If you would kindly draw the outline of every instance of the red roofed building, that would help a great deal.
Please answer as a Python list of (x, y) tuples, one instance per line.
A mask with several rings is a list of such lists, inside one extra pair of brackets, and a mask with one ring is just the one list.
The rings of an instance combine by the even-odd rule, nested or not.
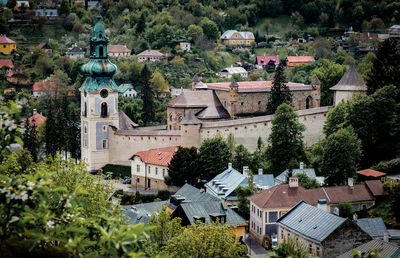
[(168, 174), (168, 166), (173, 156), (179, 147), (176, 146), (162, 148), (152, 149), (135, 153), (131, 158), (131, 166), (132, 184), (134, 184), (141, 188), (155, 190), (168, 190), (168, 186), (164, 183), (164, 179)]
[[(30, 117), (28, 119), (30, 125), (34, 125), (38, 126), (44, 122), (46, 118), (42, 115), (38, 113), (36, 109), (33, 109), (33, 115)], [(25, 124), (25, 121), (22, 121), (22, 126), (26, 125)]]
[(10, 39), (4, 35), (0, 35), (0, 53), (7, 54), (11, 54), (15, 49), (16, 51), (16, 42)]
[(55, 92), (58, 88), (55, 82), (47, 81), (43, 81), (39, 82), (35, 82), (33, 85), (33, 97), (37, 98), (46, 93)]
[(298, 178), (289, 178), (289, 184), (280, 184), (249, 197), (250, 203), (250, 232), (260, 243), (265, 235), (278, 234), (276, 221), (290, 210), (294, 206), (302, 200), (309, 204), (320, 208), (328, 212), (335, 213), (340, 202), (347, 201), (351, 202), (354, 211), (364, 210), (375, 205), (375, 200), (380, 197), (387, 194), (383, 189), (382, 182), (378, 180), (373, 180), (367, 181), (363, 184), (353, 185), (351, 180), (349, 180), (349, 185), (344, 186), (326, 187), (311, 189), (306, 189), (298, 185)]
[(124, 45), (109, 45), (108, 48), (108, 53), (109, 57), (129, 56), (131, 55), (131, 50), (130, 50)]
[(301, 65), (310, 63), (311, 62), (315, 62), (314, 57), (310, 56), (287, 56), (286, 61), (286, 66), (289, 67), (293, 67)]
[(261, 69), (265, 69), (273, 65), (273, 66), (275, 70), (275, 67), (279, 65), (279, 56), (257, 56), (257, 68)]
[(386, 176), (386, 173), (385, 173), (370, 169), (364, 169), (366, 170), (357, 171), (357, 175), (358, 173), (359, 175), (364, 177), (373, 178), (375, 179), (380, 178)]
[(1, 68), (5, 67), (8, 69), (5, 71), (9, 72), (12, 68), (13, 70), (14, 66), (13, 63), (11, 59), (0, 59), (0, 69), (3, 69)]

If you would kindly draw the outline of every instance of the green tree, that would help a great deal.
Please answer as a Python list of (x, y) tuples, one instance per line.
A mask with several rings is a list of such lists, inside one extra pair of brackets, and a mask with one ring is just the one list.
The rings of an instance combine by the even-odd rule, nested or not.
[(199, 157), (196, 147), (186, 148), (180, 147), (174, 155), (171, 160), (168, 166), (168, 175), (165, 179), (165, 183), (168, 185), (172, 185), (181, 187), (186, 183), (193, 184), (197, 183), (200, 178)]
[(48, 155), (55, 156), (57, 152), (57, 147), (58, 139), (56, 123), (55, 116), (55, 111), (53, 110), (54, 104), (53, 98), (49, 98), (48, 107), (49, 112), (48, 112), (46, 120), (45, 131), (45, 136), (46, 154)]
[(338, 204), (339, 213), (339, 217), (340, 216), (344, 218), (347, 218), (352, 219), (353, 213), (353, 208), (351, 202), (347, 201), (343, 201)]
[(159, 93), (165, 92), (169, 90), (169, 86), (168, 83), (164, 78), (160, 72), (161, 71), (156, 70), (153, 74), (150, 80), (150, 86), (154, 92)]
[[(232, 155), (234, 155), (235, 147), (235, 141), (233, 133), (231, 133), (233, 132), (229, 133), (228, 138), (227, 136), (226, 142), (229, 148), (231, 153), (232, 153)], [(233, 160), (233, 156), (231, 158), (231, 160)]]
[(343, 128), (346, 122), (346, 117), (348, 112), (348, 108), (349, 104), (346, 102), (340, 102), (340, 103), (333, 108), (334, 109), (329, 110), (327, 117), (324, 124), (323, 131), (324, 133), (327, 137), (341, 128)]
[(373, 63), (376, 58), (376, 55), (372, 52), (368, 52), (366, 56), (364, 56), (359, 64), (358, 63), (357, 70), (365, 81), (368, 81), (368, 77), (371, 73), (372, 67), (373, 67)]
[(205, 17), (206, 18), (203, 18), (200, 24), (200, 25), (202, 28), (204, 34), (208, 39), (213, 40), (217, 40), (219, 36), (219, 31), (217, 26), (214, 22), (209, 19)]
[(299, 184), (305, 188), (308, 189), (312, 189), (321, 187), (321, 186), (317, 181), (315, 178), (311, 178), (305, 173), (299, 173), (294, 176), (298, 178), (298, 180)]
[(231, 153), (226, 143), (221, 136), (215, 136), (217, 137), (205, 139), (202, 143), (199, 149), (199, 160), (201, 168), (202, 174), (201, 179), (210, 180), (220, 173), (225, 170), (227, 165), (230, 160), (232, 154)]
[(139, 34), (143, 33), (145, 31), (146, 27), (146, 16), (145, 12), (142, 12), (140, 17), (137, 23), (136, 28), (136, 33)]
[(287, 85), (286, 84), (286, 79), (283, 64), (281, 61), (276, 69), (276, 70), (272, 88), (271, 89), (267, 106), (267, 113), (270, 114), (274, 114), (280, 104), (281, 105), (282, 103), (286, 103), (290, 105), (292, 101), (292, 95)]
[(18, 106), (15, 102), (10, 101), (6, 103), (0, 103), (0, 109), (6, 113), (0, 115), (0, 162), (6, 158), (11, 152), (10, 145), (16, 143), (23, 145), (23, 143), (20, 137), (21, 132), (17, 125), (17, 121), (19, 121), (20, 108)]
[(169, 241), (174, 237), (179, 235), (183, 231), (183, 227), (181, 225), (181, 218), (177, 217), (171, 220), (169, 212), (166, 206), (163, 206), (161, 210), (156, 214), (152, 214), (149, 224), (152, 228), (150, 231), (150, 236), (152, 240), (152, 243), (156, 244), (158, 250), (160, 251), (167, 243)]
[(320, 105), (323, 106), (332, 105), (333, 99), (333, 92), (329, 89), (337, 84), (342, 77), (346, 71), (348, 67), (347, 66), (334, 63), (327, 59), (322, 59), (318, 64), (318, 68), (314, 69), (311, 73), (311, 78), (318, 77), (321, 83), (321, 98)]
[(235, 169), (242, 172), (243, 166), (248, 166), (250, 165), (252, 160), (250, 152), (241, 144), (237, 146), (236, 147), (234, 151), (233, 160), (232, 164)]
[(148, 65), (146, 64), (143, 68), (141, 72), (141, 75), (140, 80), (143, 87), (142, 93), (143, 95), (142, 99), (143, 99), (142, 119), (143, 121), (146, 125), (153, 121), (155, 116), (154, 97), (154, 93), (152, 88), (151, 87), (151, 71)]
[(269, 144), (266, 151), (266, 157), (269, 162), (269, 171), (273, 173), (276, 176), (286, 169), (287, 169), (290, 162), (305, 160), (306, 157), (304, 149), (303, 136), (302, 134), (305, 129), (304, 125), (298, 121), (297, 116), (292, 107), (286, 104), (281, 104), (278, 108), (272, 121), (272, 131), (268, 138), (268, 142)]
[(246, 247), (238, 241), (235, 235), (226, 224), (215, 223), (209, 224), (198, 223), (189, 226), (180, 234), (168, 241), (164, 249), (166, 252), (174, 257), (180, 258), (193, 257), (203, 258), (210, 257), (246, 257), (247, 251)]
[(235, 189), (236, 195), (237, 193), (238, 203), (238, 209), (237, 211), (240, 216), (247, 220), (250, 218), (250, 202), (247, 197), (254, 195), (256, 193), (256, 189), (254, 185), (253, 179), (253, 175), (250, 171), (249, 178), (249, 184), (247, 187), (239, 186)]
[(265, 150), (263, 141), (262, 140), (260, 136), (257, 141), (257, 147), (252, 156), (252, 160), (250, 163), (249, 167), (252, 172), (253, 170), (255, 174), (256, 172), (259, 168), (263, 168), (264, 167), (263, 162), (264, 164), (264, 154)]
[(399, 90), (400, 86), (400, 83), (398, 79), (400, 76), (400, 53), (397, 49), (397, 45), (394, 41), (386, 40), (380, 44), (376, 53), (376, 57), (373, 61), (373, 65), (371, 71), (368, 75), (366, 82), (368, 89), (368, 94), (374, 93), (377, 89), (382, 88), (389, 85), (395, 85)]
[(39, 141), (37, 133), (37, 129), (35, 124), (30, 125), (29, 120), (30, 119), (26, 119), (24, 129), (24, 133), (22, 139), (24, 144), (24, 148), (26, 148), (29, 152), (34, 162), (38, 161), (39, 147)]
[(60, 6), (58, 8), (58, 15), (63, 16), (61, 15), (68, 16), (70, 12), (70, 5), (68, 1), (66, 0), (62, 0)]
[(188, 26), (187, 34), (191, 42), (193, 43), (197, 40), (203, 37), (204, 34), (203, 31), (202, 27), (192, 24)]
[(322, 150), (321, 171), (326, 178), (325, 181), (328, 185), (338, 185), (345, 184), (348, 177), (353, 177), (355, 174), (358, 162), (361, 156), (361, 141), (360, 141), (351, 126), (346, 128), (342, 128), (327, 137), (323, 142)]

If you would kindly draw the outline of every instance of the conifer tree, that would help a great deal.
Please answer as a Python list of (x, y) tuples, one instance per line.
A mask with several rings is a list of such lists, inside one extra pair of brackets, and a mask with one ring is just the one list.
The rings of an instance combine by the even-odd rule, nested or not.
[(49, 98), (48, 107), (49, 112), (48, 113), (46, 120), (45, 134), (46, 154), (48, 155), (55, 156), (57, 152), (57, 143), (58, 139), (57, 130), (55, 124), (54, 109), (53, 111), (54, 104), (52, 98)]
[(283, 62), (280, 62), (276, 70), (275, 76), (271, 90), (268, 103), (267, 106), (267, 113), (270, 114), (274, 114), (279, 105), (283, 103), (289, 104), (290, 105), (292, 101), (292, 95), (287, 85), (286, 84), (286, 79), (284, 71)]
[(146, 64), (143, 68), (141, 72), (141, 74), (140, 81), (143, 87), (142, 94), (143, 92), (143, 108), (142, 119), (145, 124), (148, 124), (154, 120), (155, 115), (154, 94), (150, 84), (151, 76), (152, 74), (150, 69), (148, 65)]
[(302, 134), (305, 129), (304, 125), (298, 121), (297, 116), (292, 107), (287, 104), (281, 104), (276, 111), (272, 123), (272, 130), (268, 139), (269, 145), (266, 152), (267, 159), (269, 163), (269, 172), (272, 172), (275, 176), (279, 174), (289, 167), (290, 164), (295, 161), (297, 162), (304, 161), (306, 158)]
[(178, 186), (182, 186), (186, 183), (193, 184), (197, 183), (198, 179), (200, 179), (200, 172), (199, 165), (197, 148), (193, 147), (189, 148), (180, 147), (174, 155), (170, 162), (168, 166), (168, 175), (165, 179), (165, 183), (168, 185)]
[(142, 12), (142, 13), (137, 24), (136, 29), (137, 34), (140, 34), (145, 31), (146, 25), (146, 16), (144, 12)]
[(38, 160), (39, 148), (39, 142), (37, 133), (37, 129), (35, 124), (30, 125), (29, 123), (29, 119), (27, 118), (25, 122), (23, 138), (22, 139), (24, 144), (24, 148), (28, 150), (31, 156), (33, 161), (35, 162)]

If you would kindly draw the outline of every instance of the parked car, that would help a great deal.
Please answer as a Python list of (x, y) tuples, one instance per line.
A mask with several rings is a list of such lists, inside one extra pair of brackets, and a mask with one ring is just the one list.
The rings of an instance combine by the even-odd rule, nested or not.
[(276, 234), (275, 236), (274, 234), (271, 238), (271, 246), (273, 249), (277, 247), (278, 241)]
[(111, 179), (115, 179), (116, 175), (113, 173), (107, 173), (105, 177), (103, 178), (106, 180)]
[(129, 176), (127, 179), (126, 177), (123, 181), (123, 184), (131, 184), (131, 179)]

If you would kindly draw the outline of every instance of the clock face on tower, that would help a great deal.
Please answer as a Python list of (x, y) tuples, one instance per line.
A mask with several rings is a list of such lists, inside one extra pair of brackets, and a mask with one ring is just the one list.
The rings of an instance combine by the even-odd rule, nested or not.
[(102, 98), (106, 98), (108, 95), (108, 91), (105, 89), (104, 89), (100, 91), (100, 94)]

